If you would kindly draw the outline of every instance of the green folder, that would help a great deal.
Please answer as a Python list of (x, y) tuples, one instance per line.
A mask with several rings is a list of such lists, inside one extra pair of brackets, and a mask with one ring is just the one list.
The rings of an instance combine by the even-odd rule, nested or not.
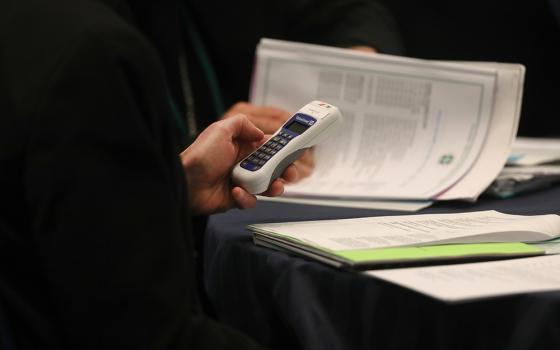
[(377, 262), (397, 262), (401, 263), (408, 262), (415, 262), (431, 260), (456, 260), (460, 259), (469, 260), (479, 259), (486, 260), (492, 258), (502, 258), (544, 254), (544, 250), (525, 243), (517, 242), (507, 243), (487, 243), (465, 244), (453, 244), (413, 247), (397, 247), (389, 248), (343, 251), (332, 252), (336, 255), (348, 260), (352, 264), (371, 264)]
[(352, 250), (332, 251), (305, 243), (292, 238), (282, 237), (254, 232), (253, 238), (256, 244), (306, 257), (334, 266), (355, 269), (364, 269), (433, 264), (440, 263), (453, 263), (502, 259), (541, 255), (545, 254), (545, 250), (529, 244), (518, 242), (498, 243), (448, 244), (425, 246), (380, 248), (372, 249)]

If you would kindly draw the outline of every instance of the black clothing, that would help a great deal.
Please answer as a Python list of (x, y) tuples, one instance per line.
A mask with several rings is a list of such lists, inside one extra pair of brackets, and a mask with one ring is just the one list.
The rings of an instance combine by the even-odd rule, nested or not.
[(174, 42), (159, 43), (156, 35), (172, 35), (174, 30), (162, 34), (152, 30), (149, 20), (157, 15), (175, 13), (173, 1), (144, 2), (131, 0), (132, 9), (125, 2), (90, 0), (2, 0), (0, 6), (0, 301), (18, 349), (171, 349), (252, 348), (256, 345), (245, 337), (206, 318), (199, 308), (195, 291), (192, 243), (184, 176), (177, 154), (177, 125), (170, 108), (168, 92), (172, 87), (165, 75), (174, 76), (172, 61)]
[[(393, 46), (392, 33), (383, 34), (385, 22), (368, 18), (363, 6), (373, 6), (357, 0), (294, 1), (292, 8), (279, 1), (265, 6), (258, 2), (193, 2), (185, 8), (174, 0), (153, 1), (141, 0), (3, 0), (0, 6), (0, 301), (18, 349), (120, 349), (253, 348), (257, 345), (240, 334), (213, 322), (201, 312), (196, 292), (192, 231), (186, 200), (184, 175), (177, 153), (185, 127), (181, 114), (188, 108), (181, 102), (185, 92), (179, 74), (182, 53), (186, 54), (196, 99), (205, 100), (200, 94), (206, 82), (196, 65), (182, 13), (186, 10), (198, 24), (229, 104), (246, 98), (254, 49), (260, 36), (337, 45), (371, 45), (389, 52)], [(217, 116), (212, 112), (202, 112), (209, 120)], [(206, 109), (210, 104), (200, 103), (196, 105)], [(243, 22), (235, 15), (245, 13)], [(386, 15), (378, 8), (379, 19)]]
[[(359, 45), (371, 46), (384, 53), (399, 54), (403, 52), (396, 25), (388, 12), (377, 3), (371, 0), (270, 0), (266, 1), (252, 0), (237, 1), (199, 0), (190, 0), (187, 6), (209, 59), (215, 70), (225, 109), (240, 101), (248, 101), (250, 84), (256, 47), (262, 37), (344, 47)], [(187, 54), (194, 87), (197, 117), (200, 129), (221, 117), (214, 108), (208, 86), (208, 79), (195, 52), (192, 45), (187, 45), (191, 49)], [(191, 36), (187, 35), (186, 39), (189, 43)]]
[(560, 95), (560, 89), (557, 83), (560, 79), (560, 70), (558, 66), (560, 59), (560, 29), (559, 20), (555, 17), (554, 0), (513, 1), (509, 0), (476, 0), (464, 1), (428, 0), (381, 0), (394, 15), (399, 24), (407, 55), (420, 58), (456, 60), (491, 61), (521, 63), (526, 66), (526, 73), (519, 131), (519, 135), (527, 136), (560, 137), (560, 118), (557, 112), (558, 99)]

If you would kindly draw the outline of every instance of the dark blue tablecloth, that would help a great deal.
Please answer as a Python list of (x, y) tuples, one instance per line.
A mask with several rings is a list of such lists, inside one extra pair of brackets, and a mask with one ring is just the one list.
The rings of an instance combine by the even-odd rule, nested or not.
[[(259, 202), (256, 208), (242, 211), (236, 210), (210, 217), (204, 239), (204, 282), (210, 302), (218, 318), (252, 336), (264, 344), (277, 349), (481, 349), (560, 349), (560, 292), (519, 295), (455, 304), (448, 304), (400, 287), (355, 272), (339, 270), (302, 258), (255, 246), (245, 225), (255, 223), (342, 218), (383, 215), (406, 214), (397, 212)], [(560, 213), (560, 186), (551, 189), (506, 200), (482, 199), (475, 203), (451, 202), (439, 203), (419, 213), (437, 213), (494, 209), (513, 214)]]

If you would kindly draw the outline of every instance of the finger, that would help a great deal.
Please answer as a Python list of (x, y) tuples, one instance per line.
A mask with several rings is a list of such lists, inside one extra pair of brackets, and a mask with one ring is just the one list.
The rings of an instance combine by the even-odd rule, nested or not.
[(270, 119), (276, 119), (282, 123), (288, 119), (290, 115), (289, 112), (283, 109), (278, 108), (274, 107), (264, 106), (262, 107), (257, 107), (257, 110), (258, 114)]
[(264, 134), (263, 138), (259, 139), (261, 140), (249, 142), (242, 145), (241, 144), (240, 154), (243, 155), (243, 154), (248, 155), (266, 143), (272, 136), (271, 134)]
[(299, 176), (298, 180), (302, 179), (311, 175), (315, 167), (315, 164), (313, 148), (310, 148), (305, 151), (299, 159), (294, 162), (294, 163), (298, 170)]
[(284, 191), (284, 184), (282, 180), (278, 179), (275, 179), (271, 184), (268, 189), (263, 195), (274, 197), (282, 195)]
[(284, 172), (282, 177), (276, 179), (272, 182), (267, 191), (262, 194), (263, 195), (271, 197), (279, 196), (283, 194), (285, 189), (284, 185), (286, 181), (287, 182), (295, 182), (298, 178), (298, 171), (294, 165), (290, 165)]
[(284, 171), (281, 177), (281, 178), (287, 182), (293, 182), (297, 181), (300, 177), (300, 170), (298, 167), (293, 164), (290, 164)]
[(248, 115), (251, 121), (260, 127), (264, 132), (269, 133), (273, 133), (287, 121), (290, 115), (287, 111), (272, 107), (261, 107), (256, 113)]
[(298, 164), (303, 164), (309, 167), (313, 168), (315, 164), (314, 157), (313, 148), (309, 148), (305, 150), (305, 152), (299, 157), (298, 161), (297, 159)]
[(289, 112), (279, 108), (266, 106), (259, 106), (245, 102), (239, 102), (232, 106), (224, 117), (231, 117), (237, 113), (241, 113), (247, 115), (251, 122), (255, 124), (259, 128), (265, 132), (272, 133), (278, 129), (290, 116)]
[(304, 163), (296, 162), (295, 164), (298, 170), (298, 178), (296, 181), (304, 178), (309, 176), (313, 173), (314, 167)]
[(278, 108), (269, 106), (258, 106), (254, 104), (246, 102), (237, 102), (228, 112), (228, 114), (234, 114), (239, 113), (244, 114), (250, 117), (253, 116), (268, 118), (276, 119), (277, 118), (285, 120), (289, 117), (289, 112), (283, 109)]
[(256, 204), (256, 197), (252, 195), (240, 187), (234, 187), (231, 192), (233, 198), (236, 206), (241, 209), (251, 208), (255, 206)]
[(242, 101), (236, 103), (227, 110), (224, 114), (222, 119), (228, 118), (233, 116), (237, 114), (243, 114), (247, 115), (251, 114), (251, 111), (247, 102)]
[(245, 115), (241, 114), (236, 115), (231, 117), (223, 120), (224, 126), (229, 129), (231, 133), (232, 139), (239, 139), (243, 141), (253, 142), (254, 141), (259, 141), (263, 138), (264, 134), (261, 130), (254, 125)]
[(232, 105), (227, 112), (227, 113), (232, 112), (236, 113), (249, 114), (253, 109), (254, 105), (248, 102), (244, 101), (239, 101)]
[(370, 46), (358, 45), (357, 46), (353, 46), (349, 48), (358, 51), (373, 53), (376, 53), (377, 51), (376, 49)]
[(270, 135), (263, 135), (265, 136), (261, 139), (257, 141), (250, 142), (246, 142), (239, 145), (238, 160), (239, 162), (242, 158), (243, 159), (252, 153), (257, 149), (263, 145), (270, 137)]

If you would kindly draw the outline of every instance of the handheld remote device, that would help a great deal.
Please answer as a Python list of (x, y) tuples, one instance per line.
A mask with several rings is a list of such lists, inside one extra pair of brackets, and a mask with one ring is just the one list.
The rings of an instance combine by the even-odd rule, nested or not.
[(297, 112), (281, 127), (274, 133), (268, 141), (234, 167), (233, 174), (233, 180), (235, 184), (240, 186), (252, 194), (258, 194), (267, 190), (271, 182), (280, 176), (286, 167), (297, 159), (305, 149), (309, 148), (321, 142), (336, 132), (342, 124), (342, 115), (337, 107), (321, 101), (312, 101), (303, 107)]

